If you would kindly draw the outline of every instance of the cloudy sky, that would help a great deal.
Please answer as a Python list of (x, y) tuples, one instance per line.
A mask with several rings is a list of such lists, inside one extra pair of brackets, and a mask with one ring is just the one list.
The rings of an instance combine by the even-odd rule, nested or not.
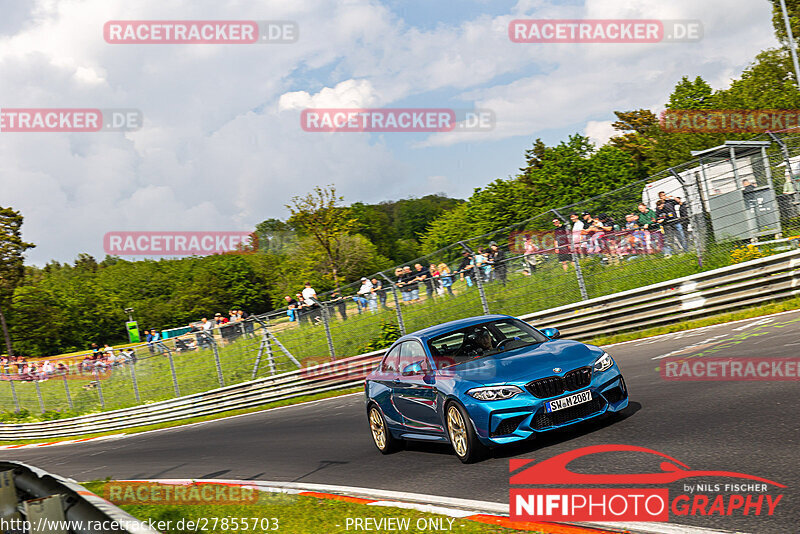
[[(661, 109), (679, 77), (701, 75), (716, 88), (724, 88), (762, 49), (775, 46), (768, 0), (522, 0), (515, 2), (480, 0), (351, 0), (333, 1), (161, 0), (0, 0), (0, 108), (136, 108), (143, 113), (144, 126), (136, 132), (54, 133), (0, 133), (0, 206), (13, 206), (25, 215), (24, 237), (38, 245), (26, 255), (29, 263), (41, 265), (52, 259), (71, 262), (80, 251), (103, 257), (102, 237), (106, 232), (140, 230), (248, 230), (267, 217), (285, 218), (288, 199), (318, 185), (335, 183), (347, 201), (374, 202), (440, 192), (463, 198), (491, 180), (512, 175), (523, 165), (523, 154), (537, 136), (552, 144), (577, 131), (603, 142), (609, 135), (614, 110)], [(300, 126), (300, 112), (307, 107), (424, 107), (493, 110), (497, 123), (491, 131), (425, 134), (401, 133), (306, 133)], [(677, 44), (521, 44), (508, 41), (508, 23), (516, 18), (559, 19), (697, 19), (703, 21), (704, 37), (701, 42)], [(108, 44), (103, 37), (103, 24), (110, 20), (154, 20), (296, 20), (300, 38), (293, 44), (222, 45)]]

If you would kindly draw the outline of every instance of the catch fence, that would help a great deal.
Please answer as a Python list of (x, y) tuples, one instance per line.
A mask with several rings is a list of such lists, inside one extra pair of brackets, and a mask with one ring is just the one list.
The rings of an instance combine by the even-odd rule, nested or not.
[[(107, 369), (82, 370), (74, 363), (68, 372), (44, 377), (21, 376), (13, 369), (5, 369), (0, 381), (0, 406), (17, 411), (83, 413), (123, 408), (192, 394), (385, 348), (400, 335), (450, 320), (490, 313), (521, 316), (577, 303), (573, 312), (579, 315), (581, 302), (657, 284), (796, 249), (800, 239), (800, 133), (796, 130), (730, 143), (700, 152), (690, 161), (623, 188), (565, 206), (477, 237), (469, 237), (404, 265), (411, 273), (396, 270), (365, 275), (368, 283), (360, 281), (318, 295), (301, 309), (284, 308), (240, 322), (136, 347), (132, 357)], [(680, 199), (676, 217), (645, 224), (662, 191), (669, 204)], [(641, 322), (621, 323), (615, 331), (624, 332), (641, 328)], [(425, 279), (414, 279), (418, 269), (429, 274)], [(581, 230), (572, 219), (577, 217), (587, 225)], [(790, 291), (774, 293), (783, 297), (795, 294)], [(602, 313), (591, 310), (602, 321)], [(727, 309), (738, 307), (734, 300)]]

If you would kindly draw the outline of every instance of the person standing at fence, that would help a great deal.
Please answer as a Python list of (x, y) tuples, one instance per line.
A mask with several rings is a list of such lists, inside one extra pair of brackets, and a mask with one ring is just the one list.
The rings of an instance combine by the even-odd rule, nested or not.
[(371, 313), (377, 312), (377, 295), (373, 291), (373, 287), (371, 281), (365, 277), (361, 277), (361, 284), (362, 284), (357, 293), (364, 299), (366, 300), (366, 305)]
[(642, 203), (638, 203), (638, 219), (637, 224), (644, 232), (644, 240), (647, 253), (652, 253), (654, 250), (653, 242), (651, 234), (659, 229), (656, 220), (656, 215), (654, 210), (648, 208), (646, 204)]
[(494, 270), (497, 278), (501, 281), (503, 285), (506, 285), (507, 277), (507, 262), (505, 252), (500, 248), (496, 242), (492, 241), (490, 244), (490, 249), (494, 266)]
[(570, 238), (569, 231), (559, 219), (553, 219), (552, 222), (554, 226), (554, 233), (555, 251), (565, 273), (569, 270), (569, 263), (572, 258), (569, 251), (570, 247)]
[(441, 285), (447, 292), (451, 296), (455, 296), (452, 289), (453, 281), (453, 277), (449, 268), (446, 263), (441, 263), (436, 267), (439, 273)]
[(410, 266), (404, 266), (398, 285), (402, 287), (403, 301), (412, 302), (417, 300), (419, 296), (418, 282), (416, 282), (416, 276), (412, 271)]
[(310, 300), (316, 298), (317, 295), (315, 290), (312, 287), (310, 282), (305, 282), (304, 287), (301, 293), (306, 305), (310, 306), (314, 303)]
[(154, 353), (153, 338), (153, 336), (150, 330), (144, 330), (145, 336), (145, 340), (148, 345), (149, 352), (152, 354)]
[(466, 250), (462, 252), (462, 258), (456, 272), (460, 277), (460, 279), (465, 281), (468, 289), (474, 284), (472, 278), (474, 270), (474, 260), (471, 254)]
[(538, 259), (537, 255), (539, 248), (534, 241), (532, 235), (526, 235), (524, 244), (523, 255), (524, 261), (529, 275), (536, 271), (536, 267), (538, 263)]
[(287, 308), (287, 315), (289, 318), (290, 322), (294, 322), (298, 320), (297, 314), (299, 303), (289, 295), (286, 295), (284, 298)]
[(342, 296), (339, 290), (335, 290), (330, 296), (330, 304), (337, 310), (343, 321), (347, 321), (347, 302)]
[(664, 235), (664, 241), (663, 250), (666, 257), (671, 256), (676, 239), (675, 223), (677, 219), (673, 208), (662, 199), (657, 201), (656, 208), (657, 223), (659, 223), (663, 229)]
[(416, 280), (423, 283), (425, 287), (426, 291), (426, 298), (430, 299), (434, 297), (434, 290), (433, 279), (432, 281), (430, 270), (418, 262), (415, 266), (415, 270)]
[(571, 213), (569, 217), (571, 222), (571, 242), (574, 252), (581, 257), (585, 257), (585, 251), (582, 240), (583, 240), (583, 231), (586, 227), (584, 223), (581, 219), (578, 213)]
[(667, 224), (672, 226), (668, 229), (665, 225), (665, 237), (670, 236), (676, 248), (680, 247), (683, 251), (687, 251), (684, 229), (680, 221), (680, 217), (679, 210), (680, 206), (675, 197), (669, 196), (664, 191), (658, 192), (659, 200), (664, 202), (665, 208), (673, 213), (673, 217), (667, 218)]
[(376, 295), (381, 307), (386, 309), (387, 305), (387, 293), (385, 288), (384, 290), (382, 282), (376, 277), (372, 277), (371, 281), (373, 288), (372, 290)]

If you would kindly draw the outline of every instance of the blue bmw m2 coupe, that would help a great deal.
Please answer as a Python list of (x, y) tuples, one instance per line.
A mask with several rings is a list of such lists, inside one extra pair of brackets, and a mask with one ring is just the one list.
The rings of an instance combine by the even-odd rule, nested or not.
[(624, 380), (612, 357), (598, 347), (562, 339), (556, 328), (536, 329), (516, 318), (503, 315), (490, 315), (449, 322), (403, 336), (391, 346), (377, 368), (367, 376), (365, 384), (367, 414), (372, 436), (377, 448), (384, 454), (392, 452), (405, 440), (449, 442), (461, 462), (468, 463), (481, 459), (489, 448), (530, 438), (536, 434), (623, 410), (628, 404), (628, 394)]

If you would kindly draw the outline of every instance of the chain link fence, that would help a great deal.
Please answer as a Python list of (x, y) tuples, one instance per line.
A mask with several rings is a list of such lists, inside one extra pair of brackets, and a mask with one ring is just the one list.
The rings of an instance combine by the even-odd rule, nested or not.
[(384, 348), (402, 334), (454, 319), (489, 313), (520, 315), (654, 284), (797, 247), (800, 240), (800, 131), (790, 131), (743, 141), (731, 141), (720, 147), (695, 153), (692, 160), (626, 187), (548, 212), (481, 236), (468, 238), (388, 272), (381, 272), (307, 300), (299, 307), (285, 308), (243, 321), (134, 348), (134, 356), (109, 368), (84, 370), (74, 363), (66, 374), (54, 374), (45, 380), (21, 379), (7, 368), (0, 382), (0, 404), (29, 411), (81, 413), (126, 407), (185, 395)]
[(7, 410), (48, 413), (54, 418), (62, 415), (81, 414), (123, 408), (211, 390), (220, 387), (298, 369), (302, 365), (272, 334), (260, 318), (255, 317), (206, 330), (200, 328), (186, 334), (156, 342), (142, 344), (114, 352), (114, 361), (103, 360), (99, 363), (89, 355), (50, 361), (53, 370), (46, 372), (40, 361), (37, 369), (26, 369), (14, 364), (7, 365), (0, 376), (0, 405)]

